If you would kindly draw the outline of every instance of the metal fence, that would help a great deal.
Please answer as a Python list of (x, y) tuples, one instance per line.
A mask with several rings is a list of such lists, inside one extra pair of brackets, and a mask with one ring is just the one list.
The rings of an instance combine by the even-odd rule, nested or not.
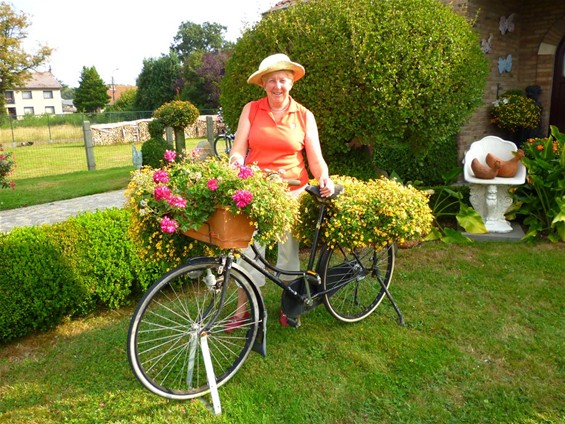
[[(28, 178), (62, 174), (78, 171), (88, 170), (87, 158), (83, 130), (83, 122), (88, 121), (94, 124), (125, 122), (150, 117), (152, 112), (118, 112), (114, 113), (50, 115), (37, 116), (29, 115), (15, 118), (0, 115), (0, 143), (4, 150), (12, 153), (16, 162), (16, 167), (12, 176), (14, 180)], [(125, 166), (132, 166), (132, 143), (108, 146), (94, 146), (94, 153), (96, 160), (96, 169), (104, 169)], [(139, 142), (136, 147), (141, 147)]]
[[(92, 160), (96, 165), (95, 170), (129, 166), (133, 166), (133, 151), (140, 151), (142, 142), (150, 137), (145, 127), (145, 131), (137, 132), (132, 137), (131, 126), (151, 117), (151, 112), (109, 112), (97, 114), (76, 114), (35, 116), (27, 115), (16, 119), (0, 115), (0, 145), (4, 150), (12, 153), (16, 163), (16, 167), (11, 178), (15, 180), (63, 174), (92, 169)], [(84, 132), (84, 122), (89, 121), (91, 127), (106, 127), (108, 132), (114, 127), (121, 129), (116, 137), (108, 137), (113, 142), (94, 143), (87, 149)], [(184, 133), (189, 137), (206, 137), (207, 121), (201, 122), (192, 129), (192, 133)]]

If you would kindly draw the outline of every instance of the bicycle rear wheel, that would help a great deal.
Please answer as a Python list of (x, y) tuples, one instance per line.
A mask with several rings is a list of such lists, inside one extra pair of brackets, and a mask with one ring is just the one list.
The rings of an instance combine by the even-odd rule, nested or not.
[(233, 139), (230, 135), (226, 134), (221, 134), (216, 137), (213, 145), (214, 153), (216, 156), (221, 158), (225, 157), (229, 157), (232, 146)]
[[(200, 342), (205, 330), (208, 340), (209, 350), (218, 388), (228, 381), (240, 368), (249, 354), (257, 335), (259, 310), (257, 298), (247, 281), (232, 274), (221, 301), (224, 284), (222, 275), (218, 273), (220, 265), (219, 258), (204, 258), (181, 266), (166, 274), (151, 287), (140, 301), (131, 321), (128, 336), (128, 357), (133, 372), (142, 385), (155, 394), (172, 399), (183, 400), (203, 396), (210, 391)], [(224, 330), (236, 312), (239, 287), (245, 297), (248, 316), (228, 332)], [(203, 329), (210, 324), (209, 331)]]
[(390, 285), (394, 268), (395, 258), (394, 244), (378, 249), (369, 247), (350, 250), (339, 247), (332, 249), (328, 248), (321, 254), (319, 272), (323, 285), (323, 290), (329, 292), (323, 295), (323, 301), (330, 314), (340, 321), (351, 323), (359, 321), (367, 317), (377, 308), (385, 295), (384, 285), (387, 289)]

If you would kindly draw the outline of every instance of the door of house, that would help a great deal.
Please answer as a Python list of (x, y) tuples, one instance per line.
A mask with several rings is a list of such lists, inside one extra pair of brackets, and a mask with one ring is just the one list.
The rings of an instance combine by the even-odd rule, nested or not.
[(558, 127), (561, 132), (565, 132), (565, 38), (563, 38), (557, 50), (556, 55), (554, 73), (550, 114), (550, 120), (549, 118), (550, 125), (554, 125)]

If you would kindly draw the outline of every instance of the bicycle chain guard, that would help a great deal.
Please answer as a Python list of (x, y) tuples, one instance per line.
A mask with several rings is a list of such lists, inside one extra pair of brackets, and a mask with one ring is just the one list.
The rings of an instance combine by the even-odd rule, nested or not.
[[(294, 296), (289, 291), (282, 291), (281, 304), (284, 313), (290, 318), (296, 318), (314, 308), (320, 304), (321, 298), (313, 299), (313, 305), (305, 305), (305, 299), (300, 299)], [(303, 297), (306, 293), (305, 282), (303, 277), (300, 278), (292, 281), (287, 285)], [(311, 283), (310, 288), (312, 296), (317, 292), (317, 287), (312, 284)]]

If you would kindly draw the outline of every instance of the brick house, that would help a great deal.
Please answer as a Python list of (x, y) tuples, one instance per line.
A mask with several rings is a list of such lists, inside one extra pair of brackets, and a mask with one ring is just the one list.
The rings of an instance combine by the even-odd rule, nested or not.
[[(523, 91), (530, 86), (539, 86), (541, 90), (538, 100), (542, 105), (542, 134), (548, 134), (550, 124), (556, 125), (565, 133), (565, 0), (437, 0), (452, 7), (456, 13), (476, 20), (474, 27), (481, 41), (481, 45), (490, 63), (490, 71), (483, 99), (483, 105), (474, 112), (467, 125), (461, 129), (458, 139), (459, 154), (461, 159), (471, 143), (482, 138), (486, 135), (497, 135), (508, 140), (509, 136), (490, 123), (489, 110), (492, 104), (502, 93), (512, 89), (519, 89)], [(288, 8), (298, 0), (283, 0), (274, 5), (267, 13)], [(499, 73), (499, 60), (505, 63), (511, 54), (512, 67)]]
[(6, 108), (8, 115), (15, 117), (29, 114), (33, 115), (54, 114), (63, 114), (63, 107), (61, 93), (62, 86), (50, 72), (37, 72), (31, 74), (31, 78), (27, 80), (24, 87), (5, 91)]

